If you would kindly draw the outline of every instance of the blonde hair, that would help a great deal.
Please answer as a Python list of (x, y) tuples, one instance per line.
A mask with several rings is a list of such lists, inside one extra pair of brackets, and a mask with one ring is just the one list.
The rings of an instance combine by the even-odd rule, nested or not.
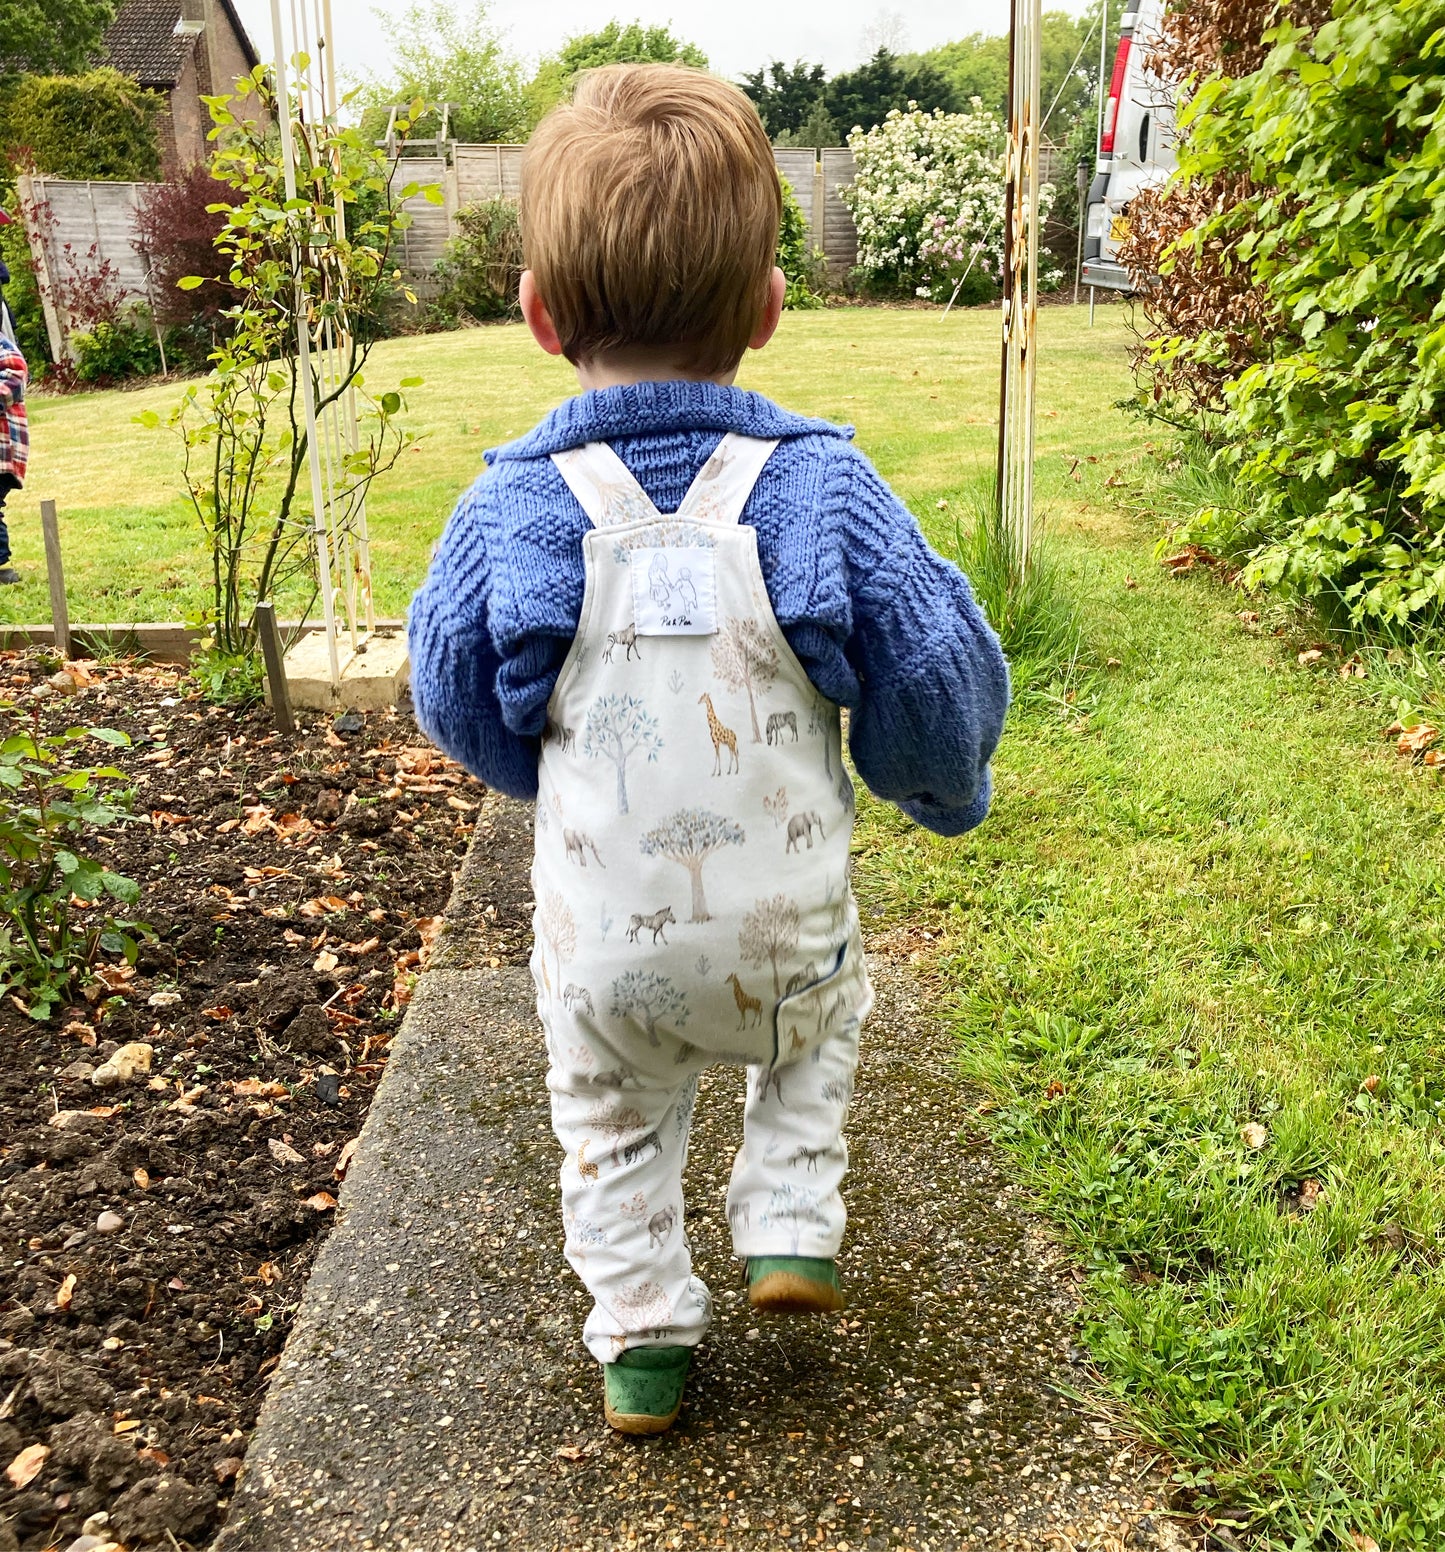
[(571, 100), (554, 109), (538, 127), (524, 156), (520, 208), (524, 255), (569, 360), (575, 362), (623, 347), (678, 347), (680, 365), (706, 374), (735, 368), (766, 307), (782, 209), (780, 184), (768, 138), (753, 103), (736, 87), (700, 70), (666, 65), (612, 65), (582, 74)]

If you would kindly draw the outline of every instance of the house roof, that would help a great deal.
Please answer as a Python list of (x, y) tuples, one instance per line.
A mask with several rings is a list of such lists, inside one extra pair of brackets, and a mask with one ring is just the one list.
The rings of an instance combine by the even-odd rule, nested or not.
[[(178, 82), (193, 39), (176, 31), (182, 12), (180, 0), (125, 0), (105, 34), (106, 62), (119, 72), (134, 78), (143, 86), (169, 88)], [(218, 7), (225, 15), (251, 67), (260, 61), (231, 0), (217, 0)]]

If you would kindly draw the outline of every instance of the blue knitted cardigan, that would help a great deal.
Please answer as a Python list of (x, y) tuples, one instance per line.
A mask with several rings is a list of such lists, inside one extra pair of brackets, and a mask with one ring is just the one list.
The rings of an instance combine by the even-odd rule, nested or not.
[(527, 435), (485, 455), (489, 470), (463, 495), (448, 524), (408, 617), (412, 686), (418, 722), (434, 741), (484, 782), (521, 799), (536, 797), (539, 744), (549, 699), (578, 623), (584, 591), (582, 539), (589, 522), (548, 455), (595, 440), (610, 442), (660, 511), (673, 512), (724, 432), (780, 440), (747, 502), (742, 520), (755, 527), (763, 576), (778, 622), (819, 693), (850, 710), (850, 746), (857, 771), (871, 790), (939, 834), (959, 834), (983, 820), (991, 796), (988, 762), (1000, 735), (1009, 695), (1007, 668), (1000, 647), (960, 571), (930, 548), (912, 515), (850, 441), (853, 429), (793, 415), (757, 393), (706, 383), (659, 381), (586, 392), (563, 403)]

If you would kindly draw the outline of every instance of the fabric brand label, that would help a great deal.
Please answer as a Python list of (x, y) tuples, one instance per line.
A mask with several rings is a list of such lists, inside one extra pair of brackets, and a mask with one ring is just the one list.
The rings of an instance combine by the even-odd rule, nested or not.
[(709, 635), (717, 632), (715, 568), (715, 549), (701, 547), (641, 548), (630, 551), (635, 633), (640, 636), (681, 635)]

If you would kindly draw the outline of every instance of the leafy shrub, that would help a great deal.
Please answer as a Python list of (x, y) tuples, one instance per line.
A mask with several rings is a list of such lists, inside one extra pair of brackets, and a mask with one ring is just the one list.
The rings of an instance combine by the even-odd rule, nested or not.
[(73, 332), (69, 340), (76, 356), (75, 373), (80, 382), (95, 386), (103, 386), (157, 373), (161, 370), (161, 351), (155, 334), (148, 324), (148, 316), (144, 309), (134, 305), (115, 320), (100, 320), (90, 330)]
[[(975, 98), (968, 114), (893, 109), (874, 130), (854, 130), (847, 139), (856, 163), (855, 182), (840, 193), (853, 214), (858, 235), (858, 267), (870, 289), (947, 300), (965, 274), (976, 283), (970, 299), (981, 300), (996, 292), (1002, 262), (1004, 193), (1004, 125)], [(1041, 285), (1058, 284), (1058, 272), (1049, 265), (1040, 275)], [(1043, 186), (1040, 219), (1052, 204), (1052, 186)]]
[(479, 322), (515, 316), (522, 265), (522, 247), (517, 204), (511, 199), (499, 197), (465, 206), (457, 214), (458, 235), (450, 240), (434, 271), (440, 286), (435, 306), (445, 313)]
[[(174, 179), (149, 186), (139, 194), (135, 213), (136, 246), (148, 264), (151, 283), (151, 305), (155, 320), (165, 327), (195, 324), (214, 325), (224, 309), (235, 304), (241, 293), (226, 277), (213, 274), (218, 267), (215, 241), (225, 227), (225, 211), (208, 207), (230, 205), (231, 189), (216, 180), (204, 166), (194, 166)], [(202, 285), (183, 289), (179, 283), (188, 276), (204, 276)]]
[(800, 204), (788, 179), (780, 175), (783, 204), (777, 260), (787, 279), (785, 306), (791, 309), (807, 309), (823, 306), (820, 292), (824, 278), (823, 256), (820, 251), (809, 246), (807, 222)]
[(22, 76), (0, 98), (0, 135), (11, 165), (27, 165), (56, 178), (143, 181), (159, 177), (161, 162), (156, 128), (166, 103), (160, 95), (107, 67), (72, 76)]
[[(1236, 480), (1243, 512), (1209, 508), (1192, 521), (1189, 538), (1245, 558), (1244, 579), (1300, 594), (1356, 625), (1437, 624), (1445, 613), (1445, 432), (1438, 409), (1445, 395), (1445, 339), (1440, 322), (1439, 277), (1445, 265), (1445, 204), (1438, 195), (1445, 159), (1437, 127), (1445, 92), (1445, 0), (1401, 8), (1390, 0), (1349, 0), (1313, 34), (1288, 17), (1264, 36), (1270, 50), (1257, 71), (1236, 81), (1220, 75), (1200, 86), (1186, 109), (1181, 177), (1207, 183), (1248, 167), (1253, 184), (1235, 204), (1214, 211), (1176, 250), (1194, 255), (1223, 243), (1265, 298), (1270, 332), (1255, 359), (1223, 383), (1219, 458)], [(1220, 319), (1191, 339), (1164, 339), (1155, 355), (1207, 361), (1227, 347), (1229, 322)]]
[(112, 729), (75, 727), (58, 734), (42, 735), (37, 718), (31, 730), (15, 734), (0, 742), (0, 987), (27, 998), (30, 1017), (42, 1021), (86, 974), (101, 952), (123, 955), (133, 963), (137, 952), (136, 935), (147, 931), (136, 922), (114, 919), (107, 910), (82, 925), (75, 920), (76, 903), (88, 909), (108, 900), (130, 907), (139, 899), (139, 885), (84, 853), (80, 844), (90, 835), (125, 821), (131, 794), (101, 785), (123, 781), (124, 773), (113, 766), (78, 766), (66, 759), (70, 751), (90, 738), (111, 746), (128, 745), (128, 736)]
[(30, 366), (32, 377), (40, 378), (49, 358), (49, 340), (32, 258), (16, 198), (6, 200), (5, 208), (11, 219), (8, 224), (0, 225), (0, 254), (10, 271), (11, 281), (5, 288), (5, 298), (14, 320), (18, 345)]

